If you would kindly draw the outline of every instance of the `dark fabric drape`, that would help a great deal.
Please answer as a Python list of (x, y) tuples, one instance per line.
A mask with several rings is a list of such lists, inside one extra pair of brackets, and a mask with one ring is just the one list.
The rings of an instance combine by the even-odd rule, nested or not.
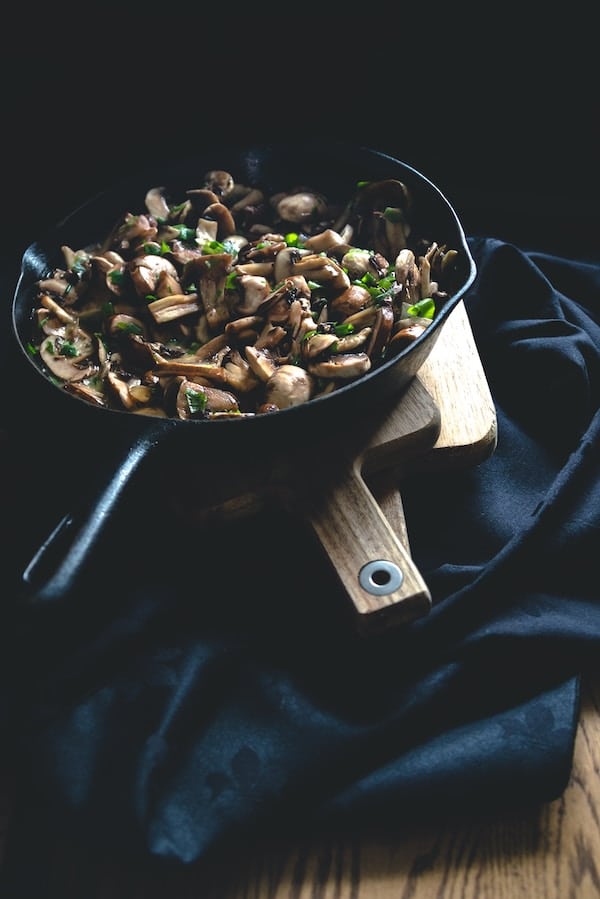
[[(359, 636), (345, 615), (339, 585), (319, 558), (301, 522), (273, 508), (219, 528), (194, 529), (176, 517), (166, 495), (140, 477), (73, 610), (24, 612), (5, 594), (2, 707), (7, 743), (21, 783), (7, 864), (13, 870), (47, 834), (62, 829), (95, 846), (188, 863), (246, 836), (276, 833), (289, 826), (396, 826), (421, 816), (550, 800), (561, 794), (570, 774), (581, 668), (596, 658), (600, 639), (600, 600), (595, 565), (600, 533), (600, 266), (530, 251), (490, 238), (470, 238), (479, 275), (465, 302), (498, 414), (498, 445), (481, 465), (448, 475), (443, 472), (400, 483), (413, 554), (435, 600), (428, 617), (372, 639)], [(30, 529), (19, 526), (15, 536), (31, 545), (37, 510), (48, 510), (61, 487), (49, 475), (50, 460), (31, 450), (31, 426), (20, 431), (16, 408), (11, 451), (29, 473), (17, 501), (34, 519)], [(14, 533), (15, 555), (6, 564), (9, 573), (21, 559)]]

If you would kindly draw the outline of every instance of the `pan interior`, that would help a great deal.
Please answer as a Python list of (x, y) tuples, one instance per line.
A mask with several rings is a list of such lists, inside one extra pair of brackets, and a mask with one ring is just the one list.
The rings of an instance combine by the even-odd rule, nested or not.
[[(31, 334), (36, 282), (62, 262), (61, 246), (79, 247), (93, 243), (108, 233), (124, 210), (141, 210), (149, 186), (164, 185), (174, 196), (201, 182), (205, 172), (216, 168), (231, 171), (236, 179), (250, 186), (259, 186), (272, 195), (294, 184), (306, 184), (340, 201), (352, 195), (358, 182), (390, 178), (404, 181), (414, 196), (412, 227), (419, 233), (426, 233), (439, 242), (460, 249), (461, 268), (458, 285), (437, 312), (434, 322), (415, 343), (361, 377), (328, 395), (310, 400), (305, 405), (332, 408), (346, 404), (346, 395), (358, 398), (358, 394), (379, 389), (370, 384), (380, 384), (382, 396), (399, 389), (414, 376), (434, 345), (437, 331), (474, 281), (475, 267), (459, 217), (441, 191), (425, 176), (408, 164), (369, 148), (316, 142), (302, 146), (279, 144), (242, 148), (215, 146), (186, 158), (174, 160), (143, 170), (83, 204), (25, 251), (13, 306), (13, 322), (18, 341), (29, 362), (40, 372), (38, 365), (28, 349)], [(300, 405), (276, 413), (287, 418), (303, 418), (305, 413)], [(209, 424), (231, 428), (254, 419), (223, 419)], [(100, 412), (115, 411), (98, 408)]]

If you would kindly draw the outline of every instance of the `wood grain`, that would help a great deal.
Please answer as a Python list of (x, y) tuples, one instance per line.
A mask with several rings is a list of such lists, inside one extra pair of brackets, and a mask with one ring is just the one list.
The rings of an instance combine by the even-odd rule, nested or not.
[(418, 377), (442, 411), (440, 435), (431, 450), (420, 455), (418, 462), (426, 466), (448, 469), (455, 465), (462, 466), (477, 465), (494, 451), (497, 443), (497, 419), (493, 400), (474, 339), (464, 303), (459, 303), (449, 317), (424, 366), (420, 369)]
[[(447, 320), (428, 358), (407, 390), (375, 423), (365, 421), (348, 450), (348, 462), (336, 475), (329, 471), (329, 481), (307, 495), (305, 513), (357, 612), (356, 619), (359, 630), (370, 634), (428, 614), (432, 602), (429, 591), (408, 550), (408, 532), (404, 522), (398, 483), (411, 470), (451, 469), (478, 464), (494, 451), (497, 438), (497, 425), (494, 405), (463, 303), (459, 303)], [(383, 595), (374, 595), (360, 584), (359, 576), (364, 567), (377, 559), (399, 571), (403, 579), (397, 589)], [(395, 529), (389, 524), (388, 513), (394, 517)], [(330, 454), (339, 460), (340, 451)]]
[[(371, 633), (412, 620), (428, 613), (432, 603), (429, 590), (401, 539), (404, 529), (399, 532), (389, 523), (383, 507), (365, 481), (367, 471), (389, 473), (397, 468), (401, 460), (407, 461), (432, 447), (440, 431), (440, 411), (420, 381), (415, 378), (400, 399), (390, 404), (383, 415), (379, 412), (371, 421), (364, 420), (341, 448), (337, 441), (321, 455), (332, 462), (325, 465), (310, 490), (293, 498), (294, 510), (308, 521), (354, 607), (356, 624), (359, 630)], [(401, 510), (394, 515), (397, 522)]]

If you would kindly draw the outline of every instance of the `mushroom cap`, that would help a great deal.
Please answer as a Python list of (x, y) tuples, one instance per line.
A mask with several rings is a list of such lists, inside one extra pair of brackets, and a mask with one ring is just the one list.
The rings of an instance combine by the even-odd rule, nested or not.
[(226, 197), (233, 192), (235, 186), (235, 182), (232, 174), (224, 170), (214, 169), (206, 173), (204, 177), (204, 187), (214, 192), (221, 199)]
[(318, 362), (310, 365), (308, 370), (316, 377), (327, 379), (343, 380), (345, 381), (354, 379), (369, 371), (371, 367), (371, 362), (369, 356), (365, 353), (332, 355), (330, 358), (322, 362)]
[(155, 292), (161, 274), (169, 276), (175, 283), (179, 284), (178, 272), (172, 262), (163, 256), (149, 254), (142, 256), (137, 256), (127, 264), (127, 268), (138, 296), (144, 297)]
[(93, 355), (95, 347), (95, 340), (91, 335), (81, 329), (72, 329), (61, 336), (55, 335), (46, 338), (41, 342), (39, 351), (42, 361), (55, 376), (65, 381), (77, 380), (85, 376), (86, 370), (84, 363)]
[(265, 385), (264, 397), (265, 403), (276, 406), (281, 409), (299, 405), (309, 400), (315, 392), (315, 380), (308, 371), (298, 366), (289, 364), (283, 364), (275, 370)]
[(330, 312), (336, 321), (341, 321), (349, 316), (361, 311), (372, 304), (372, 298), (370, 293), (365, 287), (355, 284), (351, 284), (342, 292), (336, 295), (329, 303), (329, 308)]
[(277, 215), (285, 222), (298, 225), (319, 221), (327, 212), (327, 205), (323, 197), (313, 192), (305, 191), (299, 191), (282, 197), (277, 204)]
[(181, 378), (177, 392), (175, 403), (177, 418), (184, 420), (201, 417), (210, 412), (234, 412), (239, 411), (239, 406), (235, 396), (230, 392), (221, 389), (200, 384), (185, 378)]
[(145, 204), (148, 211), (155, 219), (167, 219), (170, 213), (170, 208), (166, 198), (165, 186), (156, 186), (148, 190), (145, 197)]

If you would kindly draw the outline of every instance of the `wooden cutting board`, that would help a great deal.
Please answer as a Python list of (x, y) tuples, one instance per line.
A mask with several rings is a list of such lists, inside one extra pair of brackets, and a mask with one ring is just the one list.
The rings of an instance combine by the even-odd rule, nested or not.
[(420, 373), (383, 417), (360, 428), (342, 466), (338, 459), (335, 476), (330, 469), (317, 489), (308, 491), (305, 497), (296, 497), (354, 606), (358, 628), (365, 632), (378, 631), (428, 614), (432, 599), (421, 575), (411, 559), (399, 485), (408, 472), (447, 469), (479, 464), (495, 450), (497, 437), (495, 409), (464, 306), (460, 302), (446, 323)]
[[(294, 520), (303, 518), (308, 522), (337, 575), (351, 603), (359, 630), (371, 633), (421, 617), (431, 609), (431, 595), (411, 557), (399, 486), (403, 477), (413, 470), (450, 469), (479, 463), (492, 453), (496, 444), (496, 414), (463, 303), (458, 304), (445, 324), (425, 364), (401, 396), (385, 403), (370, 415), (361, 417), (351, 435), (341, 441), (334, 435), (319, 444), (318, 456), (310, 466), (290, 455), (283, 461), (281, 471), (271, 469), (265, 473), (253, 472), (253, 487), (249, 489), (249, 472), (240, 472), (237, 482), (228, 476), (229, 497), (216, 496), (214, 503), (207, 502), (206, 484), (200, 497), (187, 495), (186, 510), (191, 521), (219, 523), (257, 511), (266, 501), (279, 503), (292, 512)], [(289, 472), (302, 470), (301, 480)]]
[[(452, 470), (480, 464), (494, 452), (497, 444), (497, 424), (496, 411), (465, 308), (462, 301), (451, 314), (426, 362), (420, 370), (416, 379), (427, 391), (440, 412), (440, 429), (434, 444), (418, 454), (400, 459), (398, 466), (376, 471), (367, 477), (367, 483), (389, 524), (393, 528), (408, 554), (410, 554), (409, 534), (401, 501), (401, 483), (403, 478), (416, 472)], [(418, 604), (406, 603), (400, 599), (393, 607), (369, 610), (361, 615), (359, 610), (358, 625), (365, 633), (408, 621), (427, 613), (428, 609), (424, 603)]]

